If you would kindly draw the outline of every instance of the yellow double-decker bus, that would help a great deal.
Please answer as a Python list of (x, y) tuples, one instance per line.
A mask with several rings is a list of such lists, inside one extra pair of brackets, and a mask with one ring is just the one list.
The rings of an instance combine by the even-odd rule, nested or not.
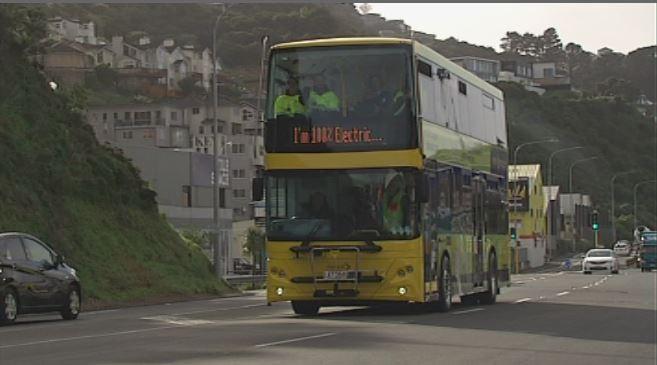
[(381, 302), (434, 302), (437, 310), (448, 311), (455, 296), (469, 302), (494, 303), (500, 287), (509, 282), (508, 216), (506, 207), (507, 139), (502, 92), (424, 45), (411, 40), (388, 38), (339, 38), (292, 42), (273, 46), (270, 55), (265, 133), (266, 248), (268, 253), (267, 302), (290, 301), (296, 314), (316, 314), (321, 306), (364, 305)]

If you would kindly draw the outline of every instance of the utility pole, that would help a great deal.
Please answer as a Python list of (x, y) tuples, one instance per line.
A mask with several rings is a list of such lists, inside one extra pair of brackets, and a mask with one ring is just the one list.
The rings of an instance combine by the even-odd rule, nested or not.
[(219, 237), (219, 175), (218, 160), (219, 156), (218, 143), (218, 114), (217, 110), (218, 106), (217, 67), (218, 58), (217, 55), (217, 29), (220, 20), (226, 12), (226, 7), (222, 3), (222, 10), (215, 20), (213, 30), (213, 46), (212, 51), (213, 65), (212, 84), (213, 106), (213, 170), (214, 174), (213, 191), (213, 230), (212, 239), (214, 266), (215, 273), (217, 277), (221, 277), (224, 273), (222, 252)]
[[(573, 203), (572, 202), (573, 195), (573, 181), (572, 176), (574, 167), (578, 164), (591, 160), (598, 159), (598, 155), (574, 161), (571, 165), (569, 169), (569, 189), (570, 197), (569, 202)], [(577, 228), (575, 227), (578, 219), (577, 220), (576, 208), (573, 213), (575, 218), (573, 220), (571, 229), (572, 241), (572, 251), (576, 253), (576, 234)]]
[(633, 229), (636, 229), (638, 225), (637, 212), (637, 190), (640, 185), (651, 183), (657, 183), (657, 180), (646, 180), (638, 182), (634, 185), (633, 190)]

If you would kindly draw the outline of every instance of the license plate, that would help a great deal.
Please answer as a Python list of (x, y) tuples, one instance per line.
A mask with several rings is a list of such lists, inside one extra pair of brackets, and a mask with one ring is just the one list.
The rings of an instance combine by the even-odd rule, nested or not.
[(324, 279), (329, 280), (343, 280), (350, 279), (354, 276), (353, 275), (354, 272), (350, 271), (325, 271), (324, 274)]

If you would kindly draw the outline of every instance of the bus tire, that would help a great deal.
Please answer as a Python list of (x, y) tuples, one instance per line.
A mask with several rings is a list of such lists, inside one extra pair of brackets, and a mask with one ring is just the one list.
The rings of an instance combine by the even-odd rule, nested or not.
[(451, 267), (449, 257), (450, 256), (444, 255), (441, 261), (441, 274), (439, 278), (439, 298), (436, 304), (436, 307), (439, 312), (446, 312), (451, 309), (452, 301), (452, 292)]
[(318, 303), (311, 301), (296, 301), (292, 300), (291, 303), (294, 313), (298, 315), (317, 315), (320, 307)]
[(484, 304), (489, 305), (495, 304), (498, 290), (499, 286), (498, 284), (497, 269), (497, 262), (495, 253), (491, 252), (489, 256), (488, 273), (488, 277), (487, 281), (488, 285), (488, 290), (480, 294), (480, 303)]

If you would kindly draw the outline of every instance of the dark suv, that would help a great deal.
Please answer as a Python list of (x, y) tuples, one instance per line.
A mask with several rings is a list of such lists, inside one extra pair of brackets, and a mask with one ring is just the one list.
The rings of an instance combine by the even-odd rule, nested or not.
[(19, 314), (53, 312), (60, 312), (64, 319), (72, 320), (78, 317), (81, 307), (81, 286), (75, 270), (66, 264), (61, 256), (57, 254), (47, 245), (35, 237), (21, 233), (0, 233), (0, 324), (12, 323)]

